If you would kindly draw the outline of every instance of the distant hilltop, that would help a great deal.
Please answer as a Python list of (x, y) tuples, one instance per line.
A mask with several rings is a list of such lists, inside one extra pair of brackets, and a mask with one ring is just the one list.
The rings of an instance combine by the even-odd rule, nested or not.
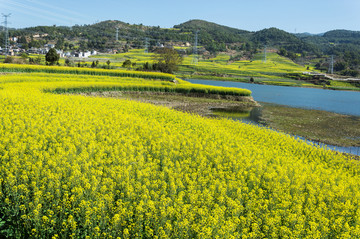
[[(39, 26), (20, 29), (9, 29), (11, 48), (21, 51), (42, 47), (47, 44), (53, 44), (57, 50), (79, 52), (95, 51), (109, 53), (126, 52), (130, 49), (147, 47), (151, 50), (160, 46), (180, 47), (183, 54), (192, 54), (194, 45), (196, 32), (198, 32), (198, 54), (207, 55), (213, 55), (219, 52), (227, 53), (240, 59), (250, 59), (257, 52), (267, 48), (300, 63), (318, 58), (318, 69), (326, 70), (329, 66), (329, 59), (332, 55), (335, 60), (335, 70), (343, 72), (349, 75), (354, 75), (359, 68), (360, 62), (360, 32), (344, 30), (334, 30), (319, 34), (301, 33), (295, 34), (284, 31), (274, 27), (257, 31), (248, 31), (225, 26), (202, 20), (192, 20), (176, 25), (172, 28), (161, 28), (157, 26), (146, 26), (142, 24), (131, 24), (116, 20), (109, 20), (94, 24), (84, 25), (76, 25), (71, 27), (59, 26)], [(1, 35), (0, 40), (4, 49), (4, 35)]]

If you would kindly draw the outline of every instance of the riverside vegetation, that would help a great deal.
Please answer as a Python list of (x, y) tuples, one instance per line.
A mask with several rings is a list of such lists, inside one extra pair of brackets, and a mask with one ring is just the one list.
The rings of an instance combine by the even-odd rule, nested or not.
[(120, 76), (111, 71), (97, 71), (103, 75), (96, 75), (91, 71), (74, 72), (57, 67), (48, 67), (53, 72), (41, 72), (19, 73), (15, 66), (8, 66), (18, 73), (0, 74), (0, 236), (18, 238), (360, 238), (360, 164), (332, 151), (321, 149), (297, 140), (290, 136), (269, 130), (224, 119), (210, 119), (180, 112), (163, 107), (128, 100), (70, 95), (60, 95), (55, 92), (109, 91), (144, 90), (180, 89), (184, 95), (194, 89), (221, 94), (250, 95), (248, 90), (198, 86), (180, 81), (176, 83), (168, 80), (168, 75), (156, 73), (149, 78), (147, 74), (140, 72)]

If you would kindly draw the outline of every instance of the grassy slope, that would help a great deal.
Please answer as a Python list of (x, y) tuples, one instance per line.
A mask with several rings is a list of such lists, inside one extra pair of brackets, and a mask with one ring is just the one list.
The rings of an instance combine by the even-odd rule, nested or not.
[[(310, 82), (288, 78), (285, 74), (294, 73), (300, 73), (307, 71), (315, 71), (314, 66), (302, 66), (295, 63), (289, 59), (272, 52), (268, 52), (266, 64), (263, 60), (264, 58), (263, 52), (256, 54), (253, 60), (229, 61), (231, 56), (224, 54), (218, 54), (215, 58), (205, 59), (200, 59), (196, 65), (193, 64), (193, 56), (186, 56), (179, 68), (177, 75), (182, 78), (210, 79), (217, 80), (238, 81), (249, 82), (250, 78), (254, 78), (255, 83), (276, 85), (304, 87), (313, 87), (320, 88), (325, 86), (320, 85), (316, 85)], [(131, 50), (130, 52), (113, 55), (102, 55), (103, 59), (113, 59), (114, 63), (111, 63), (115, 66), (121, 66), (122, 62), (129, 58), (132, 62), (136, 62), (138, 66), (146, 62), (153, 63), (152, 53), (147, 54), (141, 49), (137, 50)], [(330, 85), (326, 85), (325, 88), (331, 89), (348, 90), (360, 90), (349, 83), (336, 81), (330, 81)]]
[[(237, 76), (247, 76), (273, 78), (281, 78), (284, 74), (292, 72), (302, 72), (306, 70), (306, 68), (298, 65), (287, 59), (282, 57), (275, 53), (267, 53), (267, 63), (263, 62), (263, 54), (257, 53), (252, 61), (241, 61), (229, 62), (230, 56), (223, 54), (221, 54), (214, 58), (207, 60), (200, 60), (197, 66), (200, 72), (203, 71), (216, 72), (222, 74), (227, 74)], [(184, 60), (184, 65), (189, 66), (192, 64), (189, 58)]]
[[(275, 78), (291, 72), (302, 72), (306, 70), (306, 67), (299, 66), (286, 58), (282, 57), (275, 53), (267, 53), (267, 62), (263, 64), (262, 59), (263, 54), (259, 53), (255, 57), (253, 61), (243, 61), (229, 62), (230, 56), (224, 54), (220, 54), (213, 58), (205, 60), (204, 59), (200, 59), (195, 69), (200, 72), (226, 74), (237, 76), (253, 76)], [(146, 54), (141, 48), (137, 50), (131, 50), (130, 52), (111, 55), (94, 56), (93, 58), (100, 58), (114, 60), (114, 62), (129, 59), (133, 62), (135, 62), (140, 65), (147, 61), (151, 64), (153, 60), (152, 58), (153, 54), (151, 53)], [(181, 69), (185, 70), (188, 67), (193, 68), (192, 60), (192, 56), (186, 56), (184, 59)]]
[[(193, 58), (191, 55), (184, 58), (184, 60), (177, 73), (180, 77), (187, 78), (198, 78), (232, 80), (241, 81), (249, 81), (250, 77), (253, 77), (257, 83), (297, 86), (313, 86), (315, 85), (300, 81), (290, 79), (284, 76), (288, 73), (301, 73), (306, 70), (306, 67), (299, 66), (288, 59), (281, 56), (275, 53), (267, 53), (267, 63), (263, 62), (263, 53), (258, 53), (252, 61), (241, 61), (229, 62), (230, 56), (225, 54), (220, 54), (213, 58), (205, 60), (201, 58), (196, 66), (192, 63)], [(140, 65), (146, 62), (153, 63), (152, 53), (145, 54), (143, 50), (131, 50), (130, 52), (113, 55), (94, 56), (94, 59), (110, 59), (113, 63), (110, 64), (116, 66), (121, 66), (122, 62), (128, 59)], [(223, 78), (215, 78), (218, 76)], [(87, 63), (90, 64), (91, 60)]]

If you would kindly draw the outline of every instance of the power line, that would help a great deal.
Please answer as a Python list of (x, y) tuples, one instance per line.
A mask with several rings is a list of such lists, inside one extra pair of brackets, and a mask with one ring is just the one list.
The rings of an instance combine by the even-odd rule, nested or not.
[(267, 59), (267, 54), (266, 56), (267, 52), (267, 45), (265, 45), (264, 48), (264, 57), (263, 62), (266, 63)]
[(145, 51), (143, 52), (148, 53), (149, 43), (149, 39), (147, 36), (145, 39)]
[(192, 63), (195, 65), (197, 65), (198, 61), (198, 48), (197, 50), (198, 46), (198, 34), (199, 30), (198, 29), (195, 33), (195, 38), (193, 52), (193, 58)]
[(20, 7), (17, 7), (7, 6), (7, 9), (14, 11), (37, 18), (40, 18), (45, 19), (52, 22), (56, 22), (56, 21), (60, 20), (61, 22), (68, 23), (68, 21), (62, 21), (62, 20), (55, 17), (51, 17), (41, 13), (40, 14), (32, 10), (30, 10), (30, 11)]
[[(62, 13), (61, 14), (60, 9), (56, 10), (51, 10), (48, 6), (45, 10), (43, 7), (36, 6), (36, 2), (35, 4), (28, 5), (11, 0), (5, 0), (8, 9), (13, 9), (14, 11), (21, 12), (25, 14), (34, 16), (39, 17), (44, 19), (48, 19), (55, 22), (59, 22), (59, 21), (67, 24), (70, 22), (68, 21), (82, 22), (83, 17), (79, 14), (77, 14), (73, 17), (69, 17), (68, 13)], [(54, 8), (56, 7), (51, 7)]]
[(334, 70), (334, 57), (332, 54), (330, 60), (329, 68), (328, 72), (331, 74), (333, 74)]
[(119, 28), (116, 28), (116, 41), (120, 40), (119, 39)]
[(10, 17), (11, 13), (7, 14), (6, 16), (6, 14), (2, 14), (5, 19), (3, 23), (4, 23), (5, 29), (5, 41), (4, 39), (5, 45), (5, 56), (7, 56), (9, 51), (8, 47), (8, 43), (9, 37), (8, 29), (7, 24), (8, 26), (8, 22), (7, 18)]
[[(61, 12), (67, 16), (71, 15), (75, 15), (80, 18), (77, 19), (83, 21), (82, 19), (87, 18), (89, 18), (89, 15), (85, 15), (84, 13), (79, 13), (79, 11), (74, 11), (64, 8), (56, 6), (53, 4), (48, 4), (44, 3), (34, 0), (24, 0), (31, 3), (31, 6), (34, 6), (34, 3), (36, 6), (36, 4), (41, 6), (46, 9), (52, 8), (55, 11), (51, 11), (57, 13)], [(43, 9), (38, 7), (37, 7), (39, 9)], [(76, 19), (71, 19), (74, 20)]]

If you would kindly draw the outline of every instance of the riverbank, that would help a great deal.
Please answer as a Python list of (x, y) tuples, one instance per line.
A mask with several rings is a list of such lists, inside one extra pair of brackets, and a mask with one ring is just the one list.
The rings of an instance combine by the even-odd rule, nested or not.
[(271, 128), (291, 134), (300, 136), (313, 141), (339, 146), (348, 147), (355, 146), (360, 148), (360, 117), (339, 114), (325, 111), (296, 108), (273, 104), (262, 103), (262, 114), (261, 118), (264, 123)]
[[(294, 108), (275, 104), (261, 103), (262, 107), (256, 102), (249, 97), (244, 97), (242, 101), (193, 97), (186, 97), (180, 94), (171, 94), (148, 92), (126, 92), (113, 91), (109, 92), (95, 92), (83, 93), (81, 95), (97, 97), (107, 97), (132, 100), (164, 106), (184, 112), (196, 114), (207, 117), (226, 117), (241, 120), (249, 116), (252, 108), (256, 107), (257, 111), (261, 112), (259, 117), (260, 123), (276, 130), (290, 134), (297, 135), (316, 142), (345, 147), (353, 146), (360, 147), (360, 117), (338, 114), (325, 111)], [(223, 112), (220, 115), (219, 110)]]
[(252, 90), (252, 97), (258, 102), (264, 102), (282, 105), (286, 105), (290, 107), (313, 109), (317, 109), (340, 114), (360, 116), (360, 107), (356, 107), (360, 104), (360, 92), (350, 91), (334, 91), (310, 88), (290, 87), (267, 85), (252, 84), (246, 83), (222, 81), (204, 80), (187, 80), (191, 83), (226, 87), (234, 87)]
[(286, 86), (290, 87), (294, 87), (309, 88), (330, 90), (345, 91), (360, 91), (360, 82), (352, 81), (344, 81), (328, 80), (324, 81), (318, 80), (308, 80), (310, 81), (300, 79), (282, 78), (275, 79), (256, 77), (237, 77), (225, 76), (199, 75), (181, 75), (181, 74), (176, 77), (188, 80), (201, 80), (226, 81), (255, 84), (260, 85)]

